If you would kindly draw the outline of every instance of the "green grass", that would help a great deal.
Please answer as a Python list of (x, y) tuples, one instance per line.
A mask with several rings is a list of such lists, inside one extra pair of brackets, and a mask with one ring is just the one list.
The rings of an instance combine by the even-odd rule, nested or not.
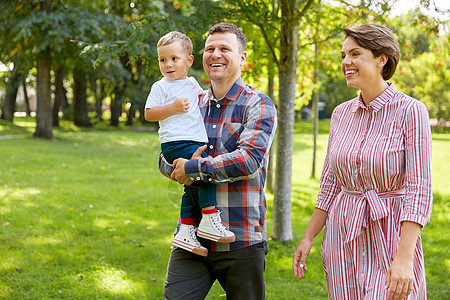
[[(62, 128), (54, 130), (54, 139), (50, 141), (32, 138), (34, 124), (31, 119), (16, 118), (14, 125), (0, 120), (0, 135), (22, 135), (22, 138), (0, 140), (0, 299), (162, 299), (163, 286), (173, 230), (178, 216), (181, 187), (165, 178), (157, 171), (158, 138), (155, 132), (111, 128), (104, 124), (99, 126), (103, 130), (76, 128), (68, 122), (62, 124)], [(310, 179), (312, 149), (311, 122), (300, 122), (295, 127), (292, 198), (292, 219), (295, 241), (288, 243), (270, 242), (266, 273), (267, 299), (327, 299), (326, 286), (320, 258), (320, 238), (316, 238), (308, 263), (309, 271), (306, 278), (300, 282), (295, 279), (291, 271), (292, 255), (313, 210), (319, 183), (318, 179)], [(447, 172), (450, 164), (450, 134), (435, 134), (433, 143), (433, 179), (435, 200), (431, 222), (422, 232), (424, 247), (429, 299), (445, 299), (449, 293), (448, 223), (450, 188)], [(328, 122), (321, 122), (316, 177), (319, 177), (326, 149)], [(207, 299), (226, 299), (220, 285), (215, 284)], [(273, 196), (268, 194), (268, 227), (270, 235)]]

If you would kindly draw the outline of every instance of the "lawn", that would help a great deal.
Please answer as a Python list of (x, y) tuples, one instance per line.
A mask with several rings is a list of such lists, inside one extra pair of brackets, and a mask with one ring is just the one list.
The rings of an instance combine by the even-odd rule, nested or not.
[[(63, 122), (63, 129), (54, 129), (54, 139), (50, 141), (32, 138), (34, 123), (29, 119), (16, 118), (14, 125), (0, 120), (0, 137), (13, 135), (17, 138), (0, 140), (0, 299), (162, 299), (165, 272), (174, 228), (178, 216), (181, 187), (162, 176), (157, 169), (159, 144), (156, 132), (148, 130), (144, 131), (122, 127), (116, 130), (101, 125), (102, 130), (80, 129)], [(320, 259), (320, 238), (316, 239), (308, 263), (309, 271), (306, 278), (298, 283), (291, 271), (292, 255), (313, 210), (319, 183), (318, 179), (310, 179), (312, 149), (311, 122), (300, 122), (295, 127), (292, 198), (292, 220), (294, 231), (294, 242), (284, 244), (271, 241), (266, 270), (267, 299), (326, 299), (326, 287)], [(422, 230), (424, 247), (429, 299), (445, 299), (449, 294), (448, 223), (450, 191), (448, 172), (450, 165), (450, 134), (433, 134), (433, 180), (435, 201), (431, 223)], [(320, 126), (317, 178), (319, 177), (326, 148), (328, 123), (324, 121)], [(216, 283), (207, 299), (225, 299), (223, 289)], [(269, 213), (269, 235), (271, 228), (271, 212), (273, 196), (268, 193)]]

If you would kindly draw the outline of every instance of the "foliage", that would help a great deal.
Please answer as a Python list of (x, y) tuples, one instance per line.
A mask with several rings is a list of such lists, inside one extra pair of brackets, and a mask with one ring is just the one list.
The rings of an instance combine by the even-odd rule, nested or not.
[(406, 15), (393, 19), (390, 25), (397, 34), (402, 54), (402, 58), (397, 71), (392, 80), (397, 83), (399, 90), (425, 103), (428, 108), (431, 118), (437, 119), (442, 126), (446, 121), (450, 120), (450, 112), (448, 108), (450, 107), (450, 57), (449, 53), (450, 43), (450, 33), (444, 34), (440, 34), (438, 27), (439, 24), (434, 20), (420, 14), (420, 10), (415, 10)]
[[(109, 129), (101, 131), (74, 127), (68, 122), (62, 122), (61, 129), (55, 129), (55, 137), (51, 142), (30, 138), (35, 122), (30, 118), (16, 118), (14, 125), (0, 120), (0, 137), (6, 133), (5, 126), (12, 126), (10, 134), (25, 134), (29, 136), (17, 139), (0, 140), (4, 160), (0, 167), (0, 251), (0, 299), (161, 299), (173, 228), (179, 215), (179, 202), (182, 188), (159, 174), (157, 167), (159, 144), (156, 132)], [(294, 242), (284, 243), (270, 241), (265, 275), (266, 281), (267, 299), (326, 299), (325, 279), (320, 258), (320, 235), (314, 242), (308, 261), (308, 276), (298, 283), (291, 271), (292, 255), (313, 210), (319, 182), (309, 178), (309, 172), (304, 168), (296, 168), (293, 184), (292, 202)], [(448, 202), (450, 195), (447, 173), (450, 151), (450, 134), (434, 134), (433, 173), (434, 204), (431, 222), (422, 231), (429, 299), (443, 299), (449, 294), (447, 277), (449, 260), (447, 254), (448, 235), (441, 234), (447, 230)], [(311, 122), (295, 123), (293, 166), (301, 166), (311, 155)], [(318, 156), (322, 162), (325, 155), (329, 122), (320, 122)], [(220, 286), (216, 284), (206, 299), (219, 299), (224, 293)], [(270, 230), (273, 196), (268, 194), (268, 221)]]

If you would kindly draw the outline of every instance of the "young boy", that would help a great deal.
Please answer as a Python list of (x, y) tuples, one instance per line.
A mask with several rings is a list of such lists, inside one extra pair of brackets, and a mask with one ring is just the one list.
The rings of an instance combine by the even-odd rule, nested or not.
[[(193, 153), (201, 146), (208, 142), (208, 139), (198, 104), (199, 95), (203, 93), (202, 89), (193, 77), (187, 77), (188, 70), (192, 65), (194, 58), (192, 54), (192, 41), (185, 35), (177, 31), (173, 31), (160, 38), (157, 47), (160, 71), (164, 77), (159, 81), (153, 84), (145, 106), (145, 118), (149, 121), (159, 121), (160, 128), (158, 132), (161, 144), (161, 150), (165, 159), (170, 163), (179, 157), (190, 159)], [(235, 235), (222, 224), (220, 213), (216, 208), (216, 188), (214, 184), (206, 182), (198, 186), (199, 203), (202, 210), (202, 218), (197, 231), (195, 224), (191, 186), (185, 185), (185, 192), (182, 198), (180, 218), (181, 222), (180, 230), (173, 239), (173, 245), (202, 256), (207, 256), (208, 250), (197, 241), (196, 234), (200, 237), (223, 243), (232, 243), (235, 239)]]

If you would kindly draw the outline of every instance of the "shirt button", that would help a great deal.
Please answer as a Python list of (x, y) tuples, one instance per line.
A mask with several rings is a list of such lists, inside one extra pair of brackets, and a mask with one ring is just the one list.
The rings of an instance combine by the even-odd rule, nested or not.
[(196, 180), (200, 180), (202, 178), (198, 177), (197, 176)]
[(212, 128), (216, 128), (217, 126), (215, 123), (213, 126), (212, 124)]
[(362, 252), (362, 256), (365, 256), (365, 252)]
[(211, 144), (209, 148), (212, 149), (215, 147), (212, 145)]
[(217, 104), (216, 107), (219, 108), (220, 108), (220, 104)]

